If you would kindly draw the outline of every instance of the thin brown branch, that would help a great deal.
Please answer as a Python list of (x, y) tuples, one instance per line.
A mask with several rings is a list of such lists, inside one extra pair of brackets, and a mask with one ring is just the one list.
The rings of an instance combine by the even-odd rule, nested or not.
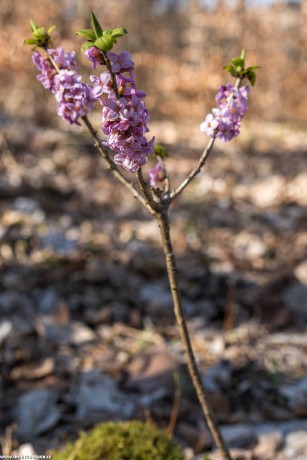
[(94, 140), (94, 145), (107, 163), (109, 169), (112, 173), (133, 195), (147, 210), (151, 215), (155, 215), (155, 213), (151, 207), (147, 202), (142, 193), (138, 190), (133, 182), (130, 182), (118, 168), (117, 166), (111, 158), (109, 154), (109, 150), (103, 147), (95, 129), (92, 126), (86, 115), (82, 119), (85, 125), (89, 131), (91, 135)]
[(181, 395), (181, 391), (179, 379), (179, 375), (174, 374), (174, 383), (175, 387), (173, 404), (169, 422), (168, 426), (166, 431), (169, 438), (172, 438), (176, 425), (179, 413), (180, 407)]
[(170, 196), (171, 200), (172, 200), (178, 196), (189, 184), (200, 171), (205, 164), (214, 145), (215, 139), (216, 138), (212, 138), (203, 152), (196, 166), (189, 174), (183, 182), (178, 186), (176, 190), (172, 192)]
[(47, 48), (44, 48), (48, 56), (48, 58), (52, 65), (58, 74), (60, 71), (60, 70), (52, 55), (49, 52)]
[(137, 177), (139, 184), (141, 190), (144, 196), (145, 196), (146, 204), (152, 208), (153, 210), (157, 208), (158, 204), (158, 203), (153, 200), (153, 197), (149, 189), (148, 188), (143, 175), (141, 167), (137, 172)]
[(176, 264), (171, 241), (168, 214), (167, 210), (158, 214), (158, 220), (161, 238), (172, 296), (175, 316), (181, 339), (185, 353), (189, 372), (201, 406), (204, 415), (215, 442), (217, 446), (220, 450), (225, 460), (232, 460), (230, 453), (217, 424), (215, 417), (201, 379), (200, 373), (197, 366), (191, 342), (190, 336), (183, 311), (178, 279)]
[(170, 177), (167, 170), (165, 162), (163, 158), (160, 158), (159, 160), (163, 166), (165, 173), (165, 183), (164, 196), (166, 200), (166, 201), (170, 202), (171, 190), (171, 184)]

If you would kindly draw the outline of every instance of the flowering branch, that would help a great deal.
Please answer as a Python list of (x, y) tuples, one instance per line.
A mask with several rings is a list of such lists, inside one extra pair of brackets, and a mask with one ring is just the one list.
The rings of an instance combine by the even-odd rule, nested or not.
[[(207, 117), (210, 121), (206, 123), (206, 121), (200, 126), (205, 125), (204, 131), (208, 132), (211, 137), (196, 166), (189, 174), (183, 182), (178, 186), (176, 190), (171, 193), (171, 200), (175, 199), (189, 184), (200, 171), (205, 164), (213, 148), (216, 139), (218, 135), (218, 126), (219, 126), (217, 121), (213, 122), (213, 118), (210, 113)], [(232, 89), (229, 95), (225, 106), (226, 112), (229, 110), (232, 105), (235, 96), (241, 85), (242, 81), (244, 77), (240, 76), (236, 79), (235, 84)], [(238, 134), (232, 130), (234, 126), (230, 125), (231, 128), (228, 132), (228, 136), (233, 137)], [(225, 126), (227, 129), (227, 123), (222, 119), (222, 123), (224, 130), (224, 135), (225, 137)], [(223, 98), (219, 95), (223, 92), (217, 94), (217, 98)], [(224, 140), (231, 140), (224, 137)], [(229, 88), (233, 85), (228, 85)], [(220, 129), (220, 134), (222, 131)]]
[[(123, 27), (103, 30), (96, 16), (91, 13), (92, 29), (85, 29), (77, 32), (88, 40), (82, 46), (85, 55), (91, 62), (94, 70), (101, 65), (106, 67), (107, 72), (103, 72), (98, 76), (90, 75), (91, 85), (83, 84), (77, 70), (74, 52), (66, 53), (62, 47), (55, 49), (49, 49), (51, 27), (48, 32), (31, 21), (31, 26), (33, 38), (26, 40), (26, 44), (34, 45), (33, 61), (40, 72), (38, 79), (46, 89), (53, 93), (57, 102), (57, 113), (71, 124), (80, 124), (79, 119), (85, 124), (94, 141), (94, 145), (107, 163), (109, 170), (133, 195), (158, 222), (167, 271), (174, 307), (174, 312), (185, 354), (190, 375), (204, 415), (215, 442), (225, 460), (233, 460), (220, 431), (206, 393), (196, 361), (187, 325), (183, 311), (175, 257), (171, 238), (168, 209), (171, 203), (189, 184), (204, 166), (217, 138), (225, 142), (238, 135), (242, 119), (247, 109), (248, 87), (241, 87), (242, 80), (246, 77), (253, 86), (256, 78), (255, 72), (256, 66), (245, 68), (245, 51), (239, 57), (231, 60), (231, 64), (224, 68), (236, 79), (235, 85), (229, 84), (221, 87), (216, 97), (218, 107), (213, 109), (201, 125), (201, 130), (211, 137), (196, 166), (175, 190), (171, 192), (170, 179), (163, 159), (167, 156), (164, 146), (154, 145), (154, 137), (148, 142), (145, 136), (148, 131), (149, 115), (144, 103), (145, 93), (136, 88), (133, 62), (130, 55), (126, 50), (118, 54), (112, 51), (114, 43), (128, 32)], [(102, 105), (102, 131), (107, 137), (107, 142), (101, 142), (87, 115), (97, 100)], [(149, 171), (150, 188), (143, 177), (142, 167), (154, 155), (158, 160), (157, 165)], [(132, 173), (136, 173), (139, 188), (122, 173), (120, 166)], [(48, 58), (44, 59), (36, 49), (40, 47), (47, 51)]]

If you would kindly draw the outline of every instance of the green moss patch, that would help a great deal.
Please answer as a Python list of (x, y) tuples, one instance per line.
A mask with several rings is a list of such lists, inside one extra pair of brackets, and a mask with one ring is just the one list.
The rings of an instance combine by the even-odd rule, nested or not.
[(82, 433), (76, 441), (60, 451), (51, 453), (53, 460), (158, 460), (184, 460), (183, 452), (181, 448), (168, 438), (165, 432), (153, 428), (150, 424), (137, 421), (115, 423), (112, 422), (99, 425), (87, 433)]

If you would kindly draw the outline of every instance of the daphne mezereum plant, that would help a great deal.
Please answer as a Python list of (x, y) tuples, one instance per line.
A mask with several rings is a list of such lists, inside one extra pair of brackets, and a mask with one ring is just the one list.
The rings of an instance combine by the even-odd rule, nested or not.
[[(101, 66), (103, 71), (90, 77), (91, 84), (82, 83), (82, 78), (78, 71), (74, 52), (66, 52), (63, 47), (51, 48), (51, 33), (55, 25), (47, 31), (30, 21), (33, 38), (25, 40), (25, 44), (33, 45), (33, 61), (40, 73), (37, 78), (45, 88), (54, 95), (57, 105), (57, 113), (71, 124), (84, 124), (91, 134), (95, 146), (106, 162), (110, 171), (134, 196), (141, 204), (158, 222), (173, 302), (175, 316), (184, 350), (189, 371), (204, 415), (215, 442), (225, 459), (231, 460), (231, 455), (219, 429), (201, 378), (192, 347), (189, 332), (183, 311), (175, 258), (170, 232), (169, 215), (169, 208), (174, 199), (178, 197), (200, 171), (208, 158), (217, 138), (225, 142), (238, 135), (242, 120), (247, 110), (247, 103), (250, 87), (241, 85), (246, 78), (253, 87), (256, 78), (255, 71), (258, 66), (245, 68), (245, 53), (243, 49), (240, 57), (234, 58), (225, 68), (235, 79), (235, 83), (221, 86), (216, 96), (216, 106), (200, 125), (200, 130), (211, 138), (194, 168), (176, 189), (171, 189), (170, 180), (165, 163), (166, 152), (163, 146), (154, 144), (155, 138), (147, 139), (149, 115), (145, 105), (145, 92), (137, 89), (134, 71), (134, 64), (128, 51), (115, 52), (111, 51), (116, 41), (128, 33), (123, 27), (103, 30), (95, 15), (91, 13), (92, 29), (85, 29), (76, 33), (86, 38), (82, 46), (83, 53), (91, 62), (94, 70)], [(101, 129), (107, 140), (102, 142), (87, 116), (98, 100), (102, 110)], [(153, 157), (157, 165), (149, 171), (149, 185), (143, 176), (142, 167)], [(133, 174), (129, 177), (123, 173), (123, 169)]]

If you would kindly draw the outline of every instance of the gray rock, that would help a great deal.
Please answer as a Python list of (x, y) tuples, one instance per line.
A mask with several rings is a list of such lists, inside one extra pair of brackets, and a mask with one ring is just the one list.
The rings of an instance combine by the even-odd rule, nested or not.
[(134, 406), (130, 399), (122, 392), (117, 387), (117, 383), (110, 377), (105, 375), (96, 369), (88, 372), (84, 372), (82, 375), (79, 383), (73, 392), (73, 396), (77, 409), (76, 414), (78, 419), (91, 421), (106, 420), (110, 418), (110, 417), (123, 419), (131, 417)]
[(10, 291), (6, 291), (1, 293), (0, 294), (0, 312), (3, 313), (10, 313), (15, 309), (20, 308), (18, 307), (23, 307), (26, 302), (27, 306), (29, 303), (28, 299), (24, 296), (20, 294), (17, 292)]
[(71, 251), (78, 246), (78, 241), (75, 239), (68, 239), (65, 235), (61, 230), (55, 230), (51, 231), (42, 237), (41, 241), (44, 248), (50, 248), (57, 252), (62, 253), (66, 253)]
[(166, 311), (172, 307), (172, 298), (168, 288), (165, 287), (156, 283), (154, 284), (146, 284), (140, 289), (139, 294), (139, 300), (143, 303), (145, 308), (149, 308), (151, 311), (158, 312)]
[(0, 345), (10, 333), (12, 331), (13, 327), (13, 326), (12, 322), (5, 320), (0, 323)]
[(279, 390), (282, 395), (287, 399), (288, 405), (293, 412), (297, 415), (303, 416), (307, 414), (307, 376), (295, 384), (282, 386)]
[(26, 442), (30, 441), (38, 435), (43, 433), (51, 429), (57, 424), (61, 417), (61, 411), (57, 404), (57, 392), (51, 388), (37, 390), (31, 391), (21, 396), (18, 401), (17, 408), (17, 412), (16, 416), (18, 429), (18, 435), (21, 441)]
[(301, 316), (302, 315), (307, 316), (307, 286), (299, 283), (293, 283), (290, 287), (283, 292), (282, 298), (288, 308), (295, 313)]
[(31, 198), (25, 197), (19, 197), (14, 200), (12, 208), (25, 214), (31, 214), (36, 211), (40, 209), (40, 207), (39, 203), (35, 200)]
[(259, 435), (277, 431), (281, 432), (284, 436), (292, 432), (304, 430), (307, 430), (307, 419), (302, 419), (300, 420), (296, 419), (288, 421), (280, 422), (270, 422), (262, 423), (255, 425), (255, 429), (258, 436)]
[(231, 378), (232, 370), (232, 366), (230, 362), (226, 360), (221, 360), (208, 369), (206, 371), (203, 378), (203, 382), (206, 388), (213, 390), (217, 388), (222, 385), (225, 386), (230, 382)]
[(235, 426), (228, 426), (222, 428), (222, 433), (226, 442), (229, 447), (244, 448), (251, 447), (257, 443), (257, 436), (255, 431), (251, 427), (244, 425), (237, 425)]
[(96, 338), (96, 334), (87, 326), (83, 322), (73, 321), (64, 324), (60, 324), (54, 321), (48, 317), (40, 317), (36, 325), (38, 332), (48, 340), (55, 343), (59, 345), (74, 345), (78, 346), (94, 341)]
[(54, 312), (57, 305), (58, 298), (56, 293), (54, 289), (47, 289), (40, 294), (39, 305), (39, 309), (42, 313), (46, 314), (50, 314)]

